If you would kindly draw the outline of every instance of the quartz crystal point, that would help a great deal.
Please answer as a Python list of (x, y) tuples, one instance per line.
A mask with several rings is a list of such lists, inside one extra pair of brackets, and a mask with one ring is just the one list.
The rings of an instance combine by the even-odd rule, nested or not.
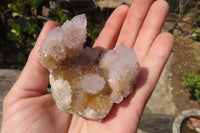
[(139, 71), (139, 67), (137, 62), (137, 58), (133, 48), (129, 48), (122, 43), (114, 50), (108, 50), (100, 47), (90, 48), (84, 48), (83, 44), (86, 40), (87, 29), (86, 28), (87, 21), (84, 14), (76, 16), (70, 21), (66, 21), (61, 27), (57, 27), (50, 31), (47, 36), (43, 41), (41, 45), (40, 52), (40, 60), (43, 66), (49, 70), (50, 74), (50, 81), (52, 93), (54, 99), (59, 109), (63, 110), (65, 112), (80, 115), (90, 119), (97, 120), (101, 121), (110, 111), (114, 103), (119, 103), (133, 91), (137, 76)]

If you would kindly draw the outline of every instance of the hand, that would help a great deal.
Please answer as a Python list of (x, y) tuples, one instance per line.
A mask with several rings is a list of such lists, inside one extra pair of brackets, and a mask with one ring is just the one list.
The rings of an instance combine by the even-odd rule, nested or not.
[(137, 83), (135, 87), (135, 91), (129, 96), (122, 103), (115, 105), (109, 115), (104, 119), (102, 123), (85, 119), (79, 116), (67, 114), (59, 110), (52, 98), (52, 95), (46, 92), (46, 90), (48, 83), (48, 78), (49, 72), (39, 63), (39, 50), (41, 42), (46, 36), (51, 29), (57, 26), (57, 23), (51, 21), (47, 22), (42, 30), (35, 46), (30, 55), (26, 65), (19, 78), (10, 91), (4, 100), (2, 133), (59, 133), (70, 132), (77, 133), (75, 132), (98, 133), (131, 133), (136, 132), (145, 105), (153, 91), (173, 46), (173, 38), (171, 34), (167, 33), (160, 33), (160, 31), (169, 8), (167, 3), (163, 0), (159, 0), (153, 3), (153, 0), (134, 0), (130, 8), (126, 6), (120, 6), (115, 10), (107, 21), (94, 46), (100, 46), (112, 49), (122, 42), (135, 49), (141, 70), (139, 74)]

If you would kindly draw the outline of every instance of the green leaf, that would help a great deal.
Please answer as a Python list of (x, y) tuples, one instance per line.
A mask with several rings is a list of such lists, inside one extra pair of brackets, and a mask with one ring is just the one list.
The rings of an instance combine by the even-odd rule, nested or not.
[(194, 41), (200, 41), (200, 27), (194, 27), (192, 30), (192, 37)]
[(198, 21), (200, 21), (200, 15), (198, 15), (197, 20)]
[(16, 35), (12, 33), (8, 33), (7, 36), (8, 39), (14, 41), (21, 43), (22, 43), (22, 37), (20, 36), (16, 36)]
[(28, 21), (26, 22), (27, 26), (24, 28), (24, 32), (25, 32), (31, 35), (35, 34), (38, 35), (40, 30), (40, 28), (37, 24), (36, 21)]
[(19, 14), (24, 14), (25, 4), (26, 3), (22, 0), (17, 0), (16, 4), (10, 3), (12, 4), (8, 4), (8, 7), (12, 10), (18, 13)]
[(59, 25), (62, 25), (68, 18), (66, 14), (64, 13), (63, 12), (61, 8), (57, 7), (53, 8), (55, 9), (50, 10), (49, 14), (49, 18), (59, 23)]
[(31, 43), (30, 41), (30, 44), (33, 48), (35, 45), (36, 41), (32, 41)]
[(191, 54), (186, 56), (187, 59), (196, 57), (196, 55), (195, 54)]
[(22, 39), (23, 40), (21, 36), (21, 30), (22, 30), (20, 26), (17, 24), (13, 24), (12, 27), (11, 32), (8, 33), (7, 36), (8, 39), (14, 41), (21, 43), (22, 43)]
[(17, 32), (15, 33), (20, 33), (21, 31), (21, 27), (17, 24), (13, 24), (12, 26), (12, 30), (15, 30)]
[(42, 3), (44, 1), (42, 0), (31, 0), (31, 6), (36, 9), (38, 9)]
[(183, 77), (184, 79), (184, 83), (182, 84), (186, 87), (189, 87), (190, 90), (194, 95), (197, 99), (198, 102), (200, 102), (200, 73), (194, 73), (188, 74), (190, 73), (184, 73)]
[(12, 10), (13, 10), (14, 3), (13, 5), (13, 3), (9, 3), (11, 4), (8, 4), (8, 8)]

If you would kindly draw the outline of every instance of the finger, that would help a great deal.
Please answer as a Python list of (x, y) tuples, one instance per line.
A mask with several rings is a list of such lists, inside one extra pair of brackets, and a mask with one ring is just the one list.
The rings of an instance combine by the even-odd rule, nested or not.
[(46, 89), (48, 84), (48, 77), (49, 73), (47, 69), (42, 66), (39, 60), (39, 51), (40, 45), (44, 38), (46, 37), (48, 32), (55, 27), (58, 26), (55, 22), (51, 21), (48, 21), (44, 26), (39, 36), (35, 46), (30, 54), (27, 62), (19, 78), (13, 87), (11, 91), (18, 92), (14, 94), (18, 96), (18, 98), (27, 97), (37, 96), (46, 93)]
[(139, 64), (141, 64), (146, 55), (147, 52), (152, 43), (155, 38), (160, 32), (166, 16), (168, 12), (169, 8), (168, 4), (166, 1), (162, 0), (157, 0), (159, 1), (154, 2), (150, 9), (144, 22), (139, 33), (136, 41), (134, 47), (137, 56), (139, 61)]
[(153, 1), (154, 0), (134, 0), (130, 8), (126, 17), (117, 41), (117, 46), (121, 43), (123, 42), (124, 43), (130, 47), (134, 44), (136, 38), (140, 28), (142, 25), (148, 11)]
[(33, 50), (32, 49), (32, 54), (34, 50), (35, 52), (36, 50), (37, 54), (40, 48), (40, 44), (42, 43), (43, 39), (45, 39), (49, 31), (54, 28), (58, 26), (59, 26), (56, 22), (52, 21), (47, 21), (44, 26), (39, 36), (38, 37), (37, 41)]
[(161, 73), (173, 47), (174, 39), (172, 35), (168, 33), (160, 33), (153, 43), (152, 47), (149, 50), (147, 55), (144, 60), (143, 64), (141, 66), (141, 70), (138, 76), (139, 76), (138, 79), (136, 86), (137, 91), (131, 101), (131, 105), (141, 116), (141, 114), (146, 103), (150, 97), (153, 91)]
[[(137, 128), (137, 124), (139, 124), (139, 120), (141, 117), (144, 108), (146, 103), (148, 100), (159, 78), (159, 76), (167, 60), (173, 46), (173, 42), (174, 40), (171, 34), (167, 33), (163, 33), (159, 35), (158, 35), (148, 53), (142, 65), (141, 66), (141, 70), (138, 76), (137, 83), (135, 87), (136, 90), (121, 103), (120, 102), (119, 106), (114, 106), (112, 114), (108, 116), (107, 120), (108, 119), (110, 119), (109, 117), (114, 118), (112, 117), (116, 118), (111, 120), (111, 122), (115, 122), (117, 126), (125, 127), (129, 126), (131, 128), (126, 128), (127, 132), (131, 130), (136, 132)], [(132, 124), (134, 121), (135, 125)], [(117, 115), (118, 117), (115, 116)]]
[(106, 23), (105, 26), (101, 32), (99, 36), (94, 44), (94, 46), (103, 46), (101, 47), (112, 49), (115, 44), (120, 31), (124, 20), (128, 11), (129, 7), (125, 5), (122, 5), (120, 6), (114, 10), (114, 11), (109, 18)]

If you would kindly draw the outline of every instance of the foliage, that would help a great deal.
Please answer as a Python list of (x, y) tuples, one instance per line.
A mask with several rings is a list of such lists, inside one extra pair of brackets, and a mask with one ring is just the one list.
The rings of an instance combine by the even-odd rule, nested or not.
[(57, 22), (57, 24), (58, 22), (60, 26), (61, 25), (68, 19), (67, 15), (63, 13), (62, 9), (58, 7), (53, 8), (55, 9), (50, 10), (49, 14), (49, 18)]
[[(190, 88), (190, 91), (192, 95), (196, 97), (197, 101), (200, 102), (200, 73), (196, 73), (192, 72), (194, 73), (184, 73), (183, 77), (184, 79), (184, 83), (182, 84), (186, 87)], [(196, 23), (194, 28), (193, 28), (191, 32), (192, 32), (192, 37), (194, 41), (200, 41), (200, 25), (198, 24), (200, 21), (200, 15), (198, 15), (196, 19)], [(196, 54), (198, 55), (188, 55), (187, 58), (191, 58), (195, 57), (195, 58), (198, 56), (200, 56), (200, 53)], [(200, 66), (199, 59), (197, 58), (197, 62), (199, 63), (198, 66)]]
[(98, 29), (93, 26), (89, 21), (87, 24), (88, 33), (87, 34), (88, 38), (89, 37), (93, 40), (95, 40), (96, 36), (97, 33), (98, 35)]
[[(70, 8), (76, 8), (70, 5), (70, 2), (65, 2), (69, 5), (56, 5), (56, 7), (51, 8), (49, 1), (41, 0), (8, 0), (7, 2), (8, 6), (3, 6), (0, 2), (0, 7), (1, 11), (6, 10), (7, 7), (11, 10), (3, 16), (8, 16), (12, 21), (10, 24), (0, 21), (0, 23), (6, 27), (0, 27), (2, 31), (1, 38), (3, 35), (3, 39), (0, 39), (0, 41), (4, 40), (4, 43), (0, 47), (0, 56), (2, 53), (4, 57), (3, 61), (4, 65), (0, 61), (0, 67), (6, 68), (10, 67), (11, 68), (20, 68), (24, 65), (29, 54), (31, 50), (34, 46), (39, 33), (42, 28), (45, 21), (50, 20), (56, 21), (60, 26), (68, 19), (72, 18), (76, 14), (80, 14), (74, 11), (76, 10)], [(93, 20), (95, 19), (90, 19), (93, 21), (88, 22), (87, 26), (88, 30), (86, 46), (92, 46), (98, 35), (101, 30), (104, 26), (105, 21), (99, 22)], [(42, 16), (42, 5), (49, 9), (48, 16)], [(10, 49), (11, 53), (6, 52), (2, 49)], [(89, 18), (95, 18), (90, 16)], [(7, 63), (8, 67), (5, 67)], [(102, 0), (95, 0), (100, 1)]]
[(194, 95), (199, 103), (200, 101), (200, 73), (194, 73), (188, 74), (190, 73), (185, 73), (183, 76), (184, 80), (185, 80), (183, 84), (185, 87), (189, 87), (192, 94), (194, 94)]
[(32, 0), (30, 1), (32, 8), (33, 8), (37, 10), (41, 4), (42, 4), (43, 0)]
[(25, 64), (27, 58), (31, 50), (35, 44), (37, 36), (38, 36), (41, 29), (40, 23), (38, 19), (36, 17), (32, 17), (37, 15), (37, 10), (40, 6), (42, 4), (43, 0), (25, 0), (27, 1), (22, 0), (18, 0), (8, 4), (8, 8), (12, 11), (12, 14), (13, 20), (19, 20), (22, 22), (20, 23), (14, 22), (11, 27), (10, 32), (7, 33), (7, 38), (12, 41), (12, 45), (15, 45), (10, 47), (18, 49), (16, 51), (16, 52), (14, 56), (11, 54), (4, 60), (7, 62), (15, 62)]
[[(16, 48), (16, 51), (7, 56), (7, 58), (3, 61), (8, 63), (11, 62), (15, 63), (16, 62), (21, 64), (25, 64), (27, 58), (32, 48), (34, 47), (36, 40), (43, 25), (42, 23), (46, 22), (45, 21), (38, 18), (37, 19), (37, 15), (42, 15), (38, 13), (41, 9), (41, 5), (42, 5), (44, 0), (17, 0), (10, 3), (8, 4), (8, 8), (12, 11), (11, 13), (13, 21), (14, 20), (11, 29), (10, 27), (10, 32), (7, 33), (7, 38), (13, 42), (10, 45), (10, 49), (12, 48)], [(19, 21), (20, 19), (20, 23)]]
[(200, 15), (198, 15), (197, 18), (197, 22), (200, 22)]
[(20, 43), (22, 43), (22, 39), (21, 32), (22, 32), (21, 28), (18, 24), (14, 24), (13, 23), (12, 28), (10, 33), (8, 33), (7, 37), (8, 35), (8, 39), (19, 42)]
[[(200, 102), (200, 73), (196, 73), (192, 72), (194, 73), (184, 73), (183, 77), (184, 79), (184, 83), (182, 84), (186, 87), (190, 88), (190, 91), (192, 95), (196, 97), (197, 101)], [(200, 15), (197, 15), (195, 27), (193, 28), (191, 32), (192, 32), (192, 37), (194, 41), (200, 41), (200, 24), (199, 26), (200, 19)], [(187, 58), (191, 58), (193, 57), (200, 56), (200, 53), (197, 54), (199, 55), (188, 55)], [(199, 59), (197, 59), (198, 64), (199, 62), (198, 66), (200, 66)]]
[(37, 10), (40, 6), (44, 0), (25, 0), (27, 1), (22, 0), (18, 0), (14, 3), (12, 3), (8, 4), (8, 7), (12, 10), (15, 16), (22, 16), (20, 17), (28, 15), (25, 13), (27, 13), (26, 9), (27, 11), (27, 7), (32, 11), (29, 11), (33, 14), (32, 15), (36, 16), (37, 14)]
[(194, 41), (200, 41), (200, 27), (194, 27), (192, 30), (192, 37)]
[(30, 43), (30, 38), (31, 36), (31, 40), (35, 40), (38, 35), (39, 32), (41, 28), (35, 23), (33, 22), (36, 20), (31, 20), (26, 22), (26, 26), (27, 27), (23, 28), (19, 25), (17, 24), (13, 24), (12, 26), (11, 33), (10, 31), (7, 35), (8, 39), (13, 40), (11, 41), (15, 41), (22, 45), (24, 45), (29, 42), (26, 41), (29, 41)]
[(200, 41), (200, 15), (198, 15), (196, 19), (196, 26), (192, 29), (191, 33), (192, 31), (192, 37), (194, 41)]
[(36, 40), (36, 39), (41, 28), (32, 21), (31, 20), (26, 22), (26, 27), (24, 28), (21, 27), (17, 24), (13, 24), (12, 26), (11, 33), (10, 31), (7, 35), (8, 39), (9, 39), (15, 42), (14, 44), (18, 50), (17, 55), (13, 56), (12, 54), (5, 60), (8, 62), (21, 62), (23, 65), (26, 61), (26, 57), (27, 58), (31, 50), (35, 44)]
[(25, 6), (25, 2), (22, 0), (17, 0), (16, 3), (12, 3), (8, 4), (8, 8), (9, 8), (16, 13), (17, 16), (22, 16), (20, 15), (24, 14)]
[(24, 32), (30, 34), (28, 35), (33, 35), (33, 37), (39, 36), (38, 35), (38, 34), (41, 29), (37, 24), (37, 21), (32, 19), (26, 22), (27, 26), (24, 28)]
[(94, 26), (94, 24), (93, 26), (91, 22), (88, 22), (87, 25), (87, 35), (88, 39), (92, 40), (91, 41), (91, 44), (88, 45), (91, 46), (93, 45), (90, 45), (93, 44), (98, 36), (98, 35), (103, 28), (105, 24), (105, 21), (103, 21), (98, 25)]

